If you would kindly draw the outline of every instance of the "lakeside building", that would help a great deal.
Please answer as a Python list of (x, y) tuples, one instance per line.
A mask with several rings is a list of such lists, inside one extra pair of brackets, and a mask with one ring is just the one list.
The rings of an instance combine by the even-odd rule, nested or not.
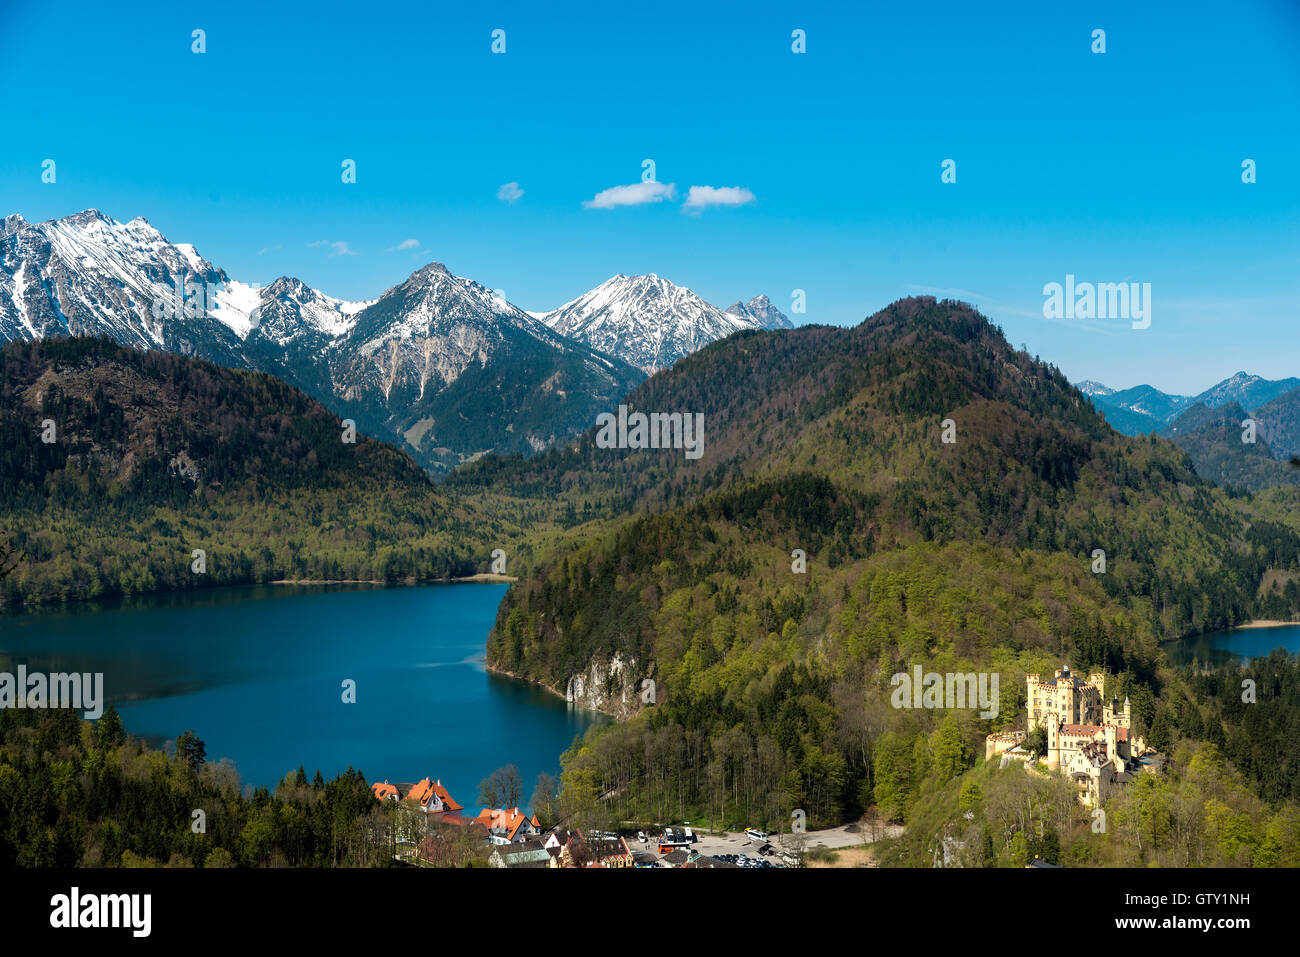
[(487, 831), (491, 842), (495, 844), (507, 844), (520, 843), (541, 833), (540, 824), (535, 814), (530, 817), (517, 807), (510, 809), (481, 809), (476, 819)]
[(398, 802), (409, 799), (415, 801), (424, 813), (433, 815), (447, 823), (460, 823), (464, 820), (459, 813), (464, 807), (454, 800), (439, 779), (435, 780), (427, 777), (416, 783), (391, 783), (386, 780), (371, 785), (371, 791), (376, 800)]

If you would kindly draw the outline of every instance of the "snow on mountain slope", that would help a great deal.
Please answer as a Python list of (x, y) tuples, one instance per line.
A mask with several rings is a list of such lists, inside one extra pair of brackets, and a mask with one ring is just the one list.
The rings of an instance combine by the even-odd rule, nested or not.
[(283, 347), (302, 337), (332, 340), (344, 335), (354, 327), (358, 314), (376, 300), (354, 302), (337, 299), (312, 288), (296, 278), (281, 277), (269, 286), (260, 288), (231, 280), (217, 297), (220, 308), (212, 314), (224, 322), (245, 340), (251, 335)]
[(631, 277), (619, 274), (574, 300), (545, 315), (544, 320), (551, 329), (609, 355), (616, 356), (650, 373), (673, 364), (676, 360), (716, 340), (742, 330), (763, 328), (762, 321), (755, 316), (727, 313), (711, 305), (692, 292), (654, 274)]
[(1075, 384), (1078, 389), (1086, 395), (1093, 396), (1104, 396), (1113, 394), (1117, 391), (1094, 380), (1085, 380)]
[[(174, 246), (141, 216), (122, 224), (91, 208), (74, 215), (31, 225), (17, 215), (6, 217), (0, 239), (0, 339), (40, 339), (52, 335), (106, 335), (121, 343), (207, 357), (227, 365), (246, 366), (237, 338), (229, 329), (206, 314), (204, 302), (185, 292), (186, 282), (211, 290), (228, 281), (224, 272), (202, 258), (191, 246)], [(187, 314), (187, 306), (198, 310)]]
[(1197, 396), (1196, 401), (1202, 402), (1210, 408), (1217, 408), (1235, 401), (1246, 410), (1250, 411), (1300, 386), (1300, 380), (1294, 377), (1281, 380), (1271, 380), (1241, 371), (1224, 380)]
[(387, 410), (386, 427), (402, 435), (411, 446), (437, 464), (451, 464), (487, 450), (535, 452), (590, 426), (596, 415), (628, 392), (644, 376), (634, 367), (562, 336), (476, 281), (452, 275), (441, 263), (430, 263), (359, 312), (350, 331), (330, 345), (328, 359), (332, 389), (340, 401)]
[(341, 395), (354, 400), (368, 391), (381, 391), (387, 399), (397, 387), (411, 387), (417, 400), (429, 389), (450, 386), (470, 365), (484, 366), (497, 350), (528, 340), (561, 352), (582, 352), (583, 360), (608, 372), (617, 364), (552, 331), (546, 324), (508, 302), (480, 283), (452, 275), (443, 264), (434, 262), (415, 272), (403, 283), (390, 289), (356, 316), (353, 326), (332, 352), (331, 366)]

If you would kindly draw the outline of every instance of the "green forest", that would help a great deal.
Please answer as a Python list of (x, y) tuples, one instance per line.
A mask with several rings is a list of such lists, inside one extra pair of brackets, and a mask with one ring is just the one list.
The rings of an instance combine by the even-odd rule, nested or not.
[[(633, 407), (704, 409), (712, 452), (695, 468), (672, 454), (598, 450), (585, 443), (532, 460), (484, 461), (456, 477), (547, 491), (611, 517), (584, 526), (504, 599), (488, 648), (489, 663), (557, 689), (593, 660), (633, 662), (634, 680), (606, 692), (634, 701), (640, 680), (653, 679), (657, 699), (629, 721), (592, 735), (565, 758), (563, 793), (574, 808), (614, 790), (594, 813), (639, 820), (673, 817), (724, 826), (745, 822), (787, 829), (794, 808), (805, 810), (809, 827), (836, 826), (870, 810), (910, 826), (891, 862), (930, 865), (947, 791), (983, 768), (983, 737), (1024, 722), (1024, 674), (1061, 666), (1112, 675), (1107, 687), (1133, 700), (1135, 725), (1171, 762), (1170, 786), (1183, 787), (1185, 763), (1205, 744), (1203, 764), (1223, 768), (1227, 806), (1264, 827), (1273, 807), (1283, 830), (1299, 798), (1288, 785), (1298, 752), (1266, 726), (1251, 729), (1252, 754), (1275, 754), (1272, 773), (1241, 751), (1244, 716), (1165, 663), (1161, 642), (1258, 618), (1300, 618), (1300, 540), (1296, 489), (1272, 489), (1256, 498), (1232, 495), (1199, 477), (1185, 452), (1157, 437), (1129, 438), (1113, 432), (1056, 370), (1008, 347), (997, 329), (962, 304), (909, 299), (850, 330), (820, 328), (730, 338), (688, 357), (631, 394)], [(890, 676), (916, 664), (933, 671), (997, 671), (1002, 691), (998, 716), (901, 710), (889, 706)], [(1021, 844), (1002, 838), (982, 863), (1008, 864), (1024, 856)], [(1053, 825), (1058, 843), (1088, 823), (1076, 803), (1065, 805), (1075, 823)], [(942, 419), (956, 423), (956, 442), (941, 442)], [(1197, 863), (1239, 861), (1205, 850)], [(793, 550), (806, 553), (806, 572), (793, 571)], [(1160, 846), (1142, 860), (1168, 863)], [(1120, 863), (1097, 853), (1080, 861)]]
[[(1161, 643), (1255, 619), (1300, 620), (1300, 488), (1225, 489), (1201, 477), (1189, 452), (1158, 436), (1117, 434), (1056, 368), (1009, 346), (998, 328), (964, 304), (919, 298), (899, 301), (856, 327), (737, 334), (698, 351), (638, 386), (626, 400), (634, 409), (703, 412), (709, 450), (699, 462), (672, 451), (597, 449), (593, 433), (533, 457), (487, 455), (436, 483), (397, 450), (361, 436), (346, 444), (337, 417), (277, 379), (90, 339), (11, 345), (0, 351), (0, 517), (17, 568), (2, 585), (8, 605), (287, 579), (414, 581), (486, 572), (492, 548), (506, 547), (519, 582), (507, 592), (486, 647), (488, 666), (557, 690), (593, 665), (623, 664), (601, 691), (625, 705), (624, 720), (592, 730), (564, 756), (556, 812), (593, 826), (676, 821), (787, 831), (797, 808), (813, 829), (865, 818), (906, 829), (879, 844), (881, 864), (1016, 866), (1038, 857), (1072, 864), (1294, 866), (1300, 786), (1300, 661), (1279, 654), (1246, 667), (1170, 668)], [(1064, 662), (1080, 673), (1105, 671), (1108, 691), (1131, 699), (1135, 730), (1168, 758), (1166, 775), (1145, 775), (1109, 804), (1101, 833), (1061, 779), (985, 763), (984, 735), (1025, 723), (1025, 672), (1050, 673)], [(113, 766), (160, 767), (159, 794), (215, 788), (236, 803), (220, 846), (235, 863), (371, 863), (370, 852), (337, 837), (359, 823), (347, 798), (361, 776), (318, 786), (295, 779), (251, 800), (220, 790), (216, 768), (178, 768), (126, 741), (112, 744)], [(131, 844), (135, 835), (59, 849), (61, 812), (31, 810), (8, 842), (14, 860), (134, 860), (207, 862), (178, 819), (173, 843)], [(918, 665), (927, 671), (997, 673), (998, 713), (893, 708), (890, 677)], [(95, 729), (11, 727), (5, 750), (16, 794), (37, 793), (38, 755), (64, 752), (74, 782), (103, 749)], [(299, 846), (280, 827), (295, 814), (340, 814), (330, 835)], [(242, 836), (255, 818), (274, 834), (248, 849)], [(1256, 681), (1257, 701), (1241, 702), (1244, 679)], [(205, 550), (207, 572), (193, 572), (193, 549)], [(40, 735), (56, 735), (58, 748), (33, 750)], [(321, 810), (331, 786), (341, 812)]]
[(316, 401), (269, 375), (234, 370), (161, 352), (132, 350), (103, 339), (52, 340), (40, 343), (10, 343), (0, 351), (0, 524), (11, 547), (27, 558), (4, 583), (0, 598), (9, 606), (286, 580), (415, 581), (458, 577), (487, 571), (492, 548), (517, 541), (525, 524), (546, 528), (555, 506), (516, 507), (479, 498), (452, 500), (404, 452), (360, 434), (347, 443), (343, 424)]
[(270, 792), (264, 788), (241, 793), (237, 772), (228, 763), (206, 763), (203, 743), (191, 731), (181, 736), (172, 755), (151, 749), (125, 734), (116, 711), (110, 707), (95, 724), (66, 709), (4, 709), (0, 714), (0, 822), (0, 867), (149, 866), (194, 867), (277, 866), (387, 866), (392, 860), (392, 816), (375, 801), (362, 774), (351, 769), (326, 782), (318, 772), (310, 780), (301, 767)]

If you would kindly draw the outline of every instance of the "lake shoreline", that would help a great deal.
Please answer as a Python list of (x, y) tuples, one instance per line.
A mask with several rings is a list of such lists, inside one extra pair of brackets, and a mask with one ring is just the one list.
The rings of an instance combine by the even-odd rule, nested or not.
[(356, 584), (395, 587), (415, 587), (434, 584), (513, 584), (519, 581), (518, 577), (488, 573), (478, 573), (474, 575), (451, 578), (408, 578), (392, 580), (328, 579), (282, 579), (265, 582), (249, 582), (231, 583), (188, 589), (165, 589), (68, 599), (57, 601), (13, 604), (0, 602), (0, 619), (13, 616), (41, 612), (73, 611), (79, 609), (91, 610), (106, 603), (133, 601), (262, 586), (318, 586)]
[(590, 713), (603, 715), (612, 719), (617, 722), (624, 720), (611, 711), (580, 704), (569, 699), (567, 693), (542, 681), (529, 676), (515, 673), (491, 664), (484, 658), (484, 668), (488, 673), (497, 677), (505, 677), (522, 683), (534, 688), (539, 688), (553, 695), (573, 708)]
[(1161, 642), (1160, 646), (1165, 653), (1171, 667), (1182, 668), (1196, 663), (1203, 664), (1234, 660), (1242, 661), (1267, 655), (1275, 646), (1285, 649), (1288, 654), (1296, 654), (1300, 649), (1297, 645), (1297, 639), (1300, 635), (1300, 621), (1290, 621), (1266, 619), (1256, 619), (1228, 628), (1202, 632), (1182, 638)]
[(1160, 647), (1172, 647), (1210, 635), (1237, 631), (1300, 626), (1300, 620), (1291, 621), (1285, 620), (1253, 619), (1252, 620), (1224, 628), (1214, 628), (1196, 632), (1177, 637), (1163, 639), (1159, 643)]
[(274, 580), (266, 583), (272, 585), (294, 585), (311, 586), (341, 584), (360, 584), (413, 586), (427, 584), (462, 583), (514, 583), (518, 581), (518, 577), (489, 573), (477, 573), (473, 575), (450, 578), (428, 578), (420, 579), (408, 578), (393, 580), (327, 579), (286, 579)]
[[(367, 781), (438, 779), (461, 801), (498, 767), (514, 763), (525, 780), (560, 771), (559, 756), (604, 715), (571, 706), (523, 681), (496, 681), (483, 674), (484, 645), (509, 584), (483, 582), (479, 588), (449, 588), (438, 582), (407, 588), (346, 584), (292, 589), (265, 584), (158, 594), (101, 613), (81, 606), (10, 622), (0, 618), (0, 644), (5, 658), (25, 663), (31, 672), (105, 673), (105, 701), (114, 701), (128, 733), (158, 746), (191, 728), (205, 741), (209, 761), (231, 758), (244, 784), (271, 788), (299, 764), (328, 778), (350, 766), (367, 774)], [(431, 736), (426, 726), (430, 708), (454, 712), (443, 724), (450, 732)], [(356, 698), (348, 701), (346, 679), (355, 679)]]

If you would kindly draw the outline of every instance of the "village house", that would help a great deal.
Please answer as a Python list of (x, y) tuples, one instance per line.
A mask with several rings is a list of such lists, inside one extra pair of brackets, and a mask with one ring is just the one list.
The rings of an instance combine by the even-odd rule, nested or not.
[(533, 838), (516, 844), (504, 844), (494, 849), (489, 858), (489, 864), (495, 868), (542, 868), (550, 866), (551, 855), (541, 843)]
[(1012, 759), (1029, 763), (1030, 755), (1025, 738), (1041, 726), (1046, 730), (1047, 752), (1039, 758), (1050, 769), (1063, 774), (1080, 789), (1080, 799), (1087, 807), (1100, 807), (1141, 768), (1158, 766), (1144, 740), (1131, 735), (1131, 705), (1126, 697), (1121, 705), (1117, 697), (1105, 699), (1105, 674), (1092, 672), (1086, 680), (1071, 672), (1067, 663), (1051, 679), (1041, 680), (1039, 674), (1027, 674), (1027, 731), (999, 732), (986, 737), (986, 759), (1001, 755), (1004, 768)]
[(542, 842), (553, 860), (551, 866), (562, 866), (555, 863), (567, 848), (584, 844), (584, 839), (580, 831), (567, 829), (556, 828), (546, 833)]
[(550, 866), (554, 868), (577, 867), (629, 867), (635, 864), (634, 854), (624, 838), (602, 836), (588, 842), (578, 830), (556, 829), (547, 833), (542, 843), (550, 855)]
[(588, 842), (588, 867), (631, 867), (634, 863), (633, 855), (624, 837), (612, 838), (605, 838)]
[(516, 807), (511, 809), (481, 809), (476, 819), (487, 831), (491, 842), (495, 844), (503, 844), (520, 843), (541, 833), (540, 825), (535, 815), (528, 817)]
[(424, 813), (432, 815), (446, 823), (461, 823), (465, 821), (458, 813), (464, 809), (441, 784), (440, 779), (434, 780), (427, 777), (417, 783), (391, 783), (386, 780), (371, 785), (371, 792), (377, 800), (397, 802), (413, 799)]
[(435, 814), (454, 813), (463, 810), (462, 806), (454, 800), (448, 792), (441, 784), (440, 780), (434, 781), (426, 777), (412, 787), (406, 795), (407, 798), (416, 800), (423, 811), (429, 814)]

